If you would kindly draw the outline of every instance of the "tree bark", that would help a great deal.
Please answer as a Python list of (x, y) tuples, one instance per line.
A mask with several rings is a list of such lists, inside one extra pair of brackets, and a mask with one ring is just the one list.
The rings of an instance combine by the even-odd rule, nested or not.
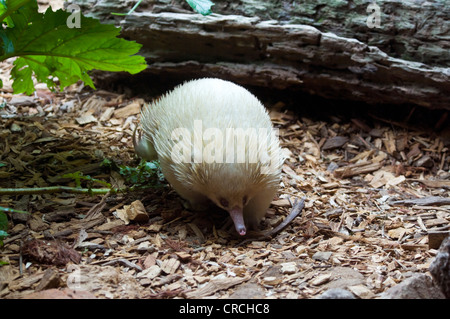
[[(205, 17), (188, 10), (185, 4), (174, 6), (166, 1), (147, 1), (148, 7), (138, 7), (143, 11), (119, 18), (110, 15), (111, 12), (127, 12), (133, 3), (122, 0), (99, 2), (90, 9), (90, 15), (99, 17), (105, 21), (113, 20), (122, 27), (122, 35), (143, 44), (141, 52), (149, 63), (148, 73), (162, 76), (175, 75), (182, 77), (218, 76), (243, 84), (285, 89), (295, 89), (327, 98), (344, 99), (369, 103), (403, 104), (408, 103), (436, 109), (450, 109), (450, 40), (450, 25), (447, 1), (376, 1), (382, 11), (380, 23), (381, 28), (367, 28), (367, 8), (369, 1), (302, 1), (301, 5), (291, 1), (244, 1), (238, 6), (231, 1), (216, 1), (213, 11), (227, 14), (215, 14)], [(433, 16), (430, 12), (439, 9)], [(85, 2), (78, 0), (77, 4)]]

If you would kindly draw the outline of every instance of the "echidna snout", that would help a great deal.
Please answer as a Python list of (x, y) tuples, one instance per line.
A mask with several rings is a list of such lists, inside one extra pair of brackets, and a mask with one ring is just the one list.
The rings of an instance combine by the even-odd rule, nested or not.
[(230, 217), (232, 218), (235, 228), (239, 235), (244, 236), (246, 233), (246, 228), (243, 216), (243, 209), (238, 207), (235, 207), (229, 211)]

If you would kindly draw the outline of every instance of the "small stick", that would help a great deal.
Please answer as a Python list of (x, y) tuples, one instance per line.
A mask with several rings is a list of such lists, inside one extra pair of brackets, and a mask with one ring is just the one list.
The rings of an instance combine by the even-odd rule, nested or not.
[(81, 188), (62, 186), (49, 186), (51, 187), (27, 188), (0, 188), (0, 195), (31, 195), (48, 194), (65, 192), (77, 194), (85, 194), (100, 195), (105, 194), (111, 191), (114, 192), (118, 192), (118, 190), (106, 188), (99, 189)]
[(290, 213), (278, 226), (273, 229), (269, 231), (265, 232), (264, 237), (269, 238), (276, 234), (285, 228), (294, 218), (298, 216), (303, 209), (304, 207), (305, 197), (303, 197), (299, 203), (297, 198), (294, 203)]
[(95, 216), (102, 211), (106, 204), (106, 199), (109, 197), (110, 193), (111, 192), (107, 192), (102, 198), (100, 202), (96, 204), (88, 211), (86, 215), (85, 220), (89, 220), (91, 219)]
[(289, 223), (291, 223), (294, 218), (298, 216), (303, 209), (304, 207), (305, 197), (303, 197), (300, 201), (300, 202), (296, 199), (288, 216), (276, 227), (268, 231), (263, 232), (261, 236), (246, 239), (238, 244), (237, 246), (240, 246), (248, 242), (256, 240), (264, 240), (271, 239), (275, 235), (285, 228)]

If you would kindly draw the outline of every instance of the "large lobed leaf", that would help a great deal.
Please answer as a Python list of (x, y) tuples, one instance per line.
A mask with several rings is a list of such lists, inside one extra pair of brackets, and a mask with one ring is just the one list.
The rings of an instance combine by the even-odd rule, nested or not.
[[(94, 69), (108, 71), (126, 71), (132, 74), (138, 73), (147, 67), (143, 57), (134, 55), (139, 51), (141, 45), (133, 41), (117, 38), (121, 30), (111, 25), (101, 24), (98, 20), (82, 16), (80, 22), (81, 28), (68, 28), (67, 23), (70, 13), (60, 10), (53, 12), (50, 7), (44, 14), (38, 13), (36, 1), (32, 0), (12, 13), (9, 17), (14, 27), (10, 27), (0, 30), (0, 39), (2, 43), (2, 54), (0, 60), (17, 55), (11, 75), (14, 80), (13, 87), (15, 93), (24, 93), (31, 94), (34, 90), (32, 75), (34, 74), (38, 81), (47, 83), (49, 87), (54, 88), (58, 80), (61, 88), (72, 84), (81, 79), (88, 85), (95, 88), (87, 72)], [(7, 0), (5, 5), (11, 5), (22, 0)]]

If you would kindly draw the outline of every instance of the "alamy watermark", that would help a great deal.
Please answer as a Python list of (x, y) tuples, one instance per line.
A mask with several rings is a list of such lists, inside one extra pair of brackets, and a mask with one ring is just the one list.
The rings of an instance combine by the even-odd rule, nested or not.
[(376, 5), (375, 1), (368, 5), (366, 12), (371, 14), (367, 17), (366, 23), (367, 27), (372, 28), (381, 28), (381, 15), (380, 6)]
[[(370, 13), (367, 18), (366, 23), (367, 27), (372, 28), (381, 28), (381, 13), (380, 6), (374, 1), (368, 5), (366, 9), (366, 13)], [(69, 17), (67, 18), (66, 23), (67, 27), (72, 28), (81, 28), (81, 10), (79, 6), (75, 4), (71, 4), (67, 6), (67, 11), (71, 13)]]
[(280, 155), (276, 147), (269, 153), (268, 151), (274, 143), (278, 143), (279, 130), (274, 128), (228, 128), (224, 129), (214, 128), (209, 128), (203, 129), (203, 124), (202, 120), (194, 120), (193, 127), (193, 131), (186, 128), (177, 128), (173, 130), (170, 137), (174, 143), (171, 152), (171, 158), (174, 163), (260, 163), (262, 174), (274, 173), (279, 166), (281, 153)]
[(75, 4), (71, 4), (67, 6), (67, 12), (71, 13), (67, 19), (66, 22), (67, 27), (72, 29), (73, 28), (81, 28), (81, 10), (79, 6)]
[(70, 264), (67, 269), (69, 273), (66, 283), (68, 288), (72, 290), (83, 290), (85, 287), (88, 280), (87, 276), (84, 276), (80, 267), (76, 265)]

